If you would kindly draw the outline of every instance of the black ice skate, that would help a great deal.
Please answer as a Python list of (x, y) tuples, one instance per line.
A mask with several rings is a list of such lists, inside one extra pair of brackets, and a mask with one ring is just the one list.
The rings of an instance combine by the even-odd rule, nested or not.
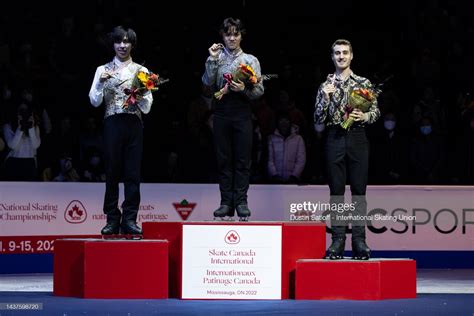
[(236, 211), (239, 218), (239, 221), (247, 221), (251, 214), (251, 212), (247, 205), (243, 204), (241, 205), (239, 205), (236, 207)]
[(120, 238), (120, 217), (117, 222), (117, 220), (108, 220), (107, 224), (103, 227), (101, 231), (102, 237), (104, 239), (116, 239)]
[(221, 205), (218, 209), (215, 210), (213, 214), (214, 216), (214, 220), (218, 220), (219, 219), (225, 221), (232, 221), (233, 219), (234, 213), (233, 209), (229, 206), (225, 205)]
[(345, 240), (344, 238), (335, 238), (330, 246), (327, 250), (327, 252), (326, 259), (335, 260), (343, 259), (344, 256)]
[(352, 259), (357, 260), (368, 260), (370, 257), (371, 251), (363, 239), (357, 239), (352, 242)]
[(121, 237), (125, 239), (129, 239), (138, 240), (143, 238), (143, 234), (142, 230), (135, 222), (135, 221), (130, 220), (128, 221), (123, 221), (121, 225)]

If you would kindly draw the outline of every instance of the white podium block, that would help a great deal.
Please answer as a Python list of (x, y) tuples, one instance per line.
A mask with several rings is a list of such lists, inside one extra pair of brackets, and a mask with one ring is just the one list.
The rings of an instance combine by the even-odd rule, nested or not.
[(281, 225), (244, 226), (240, 225), (185, 225), (183, 229), (182, 299), (281, 299), (281, 287), (282, 231)]

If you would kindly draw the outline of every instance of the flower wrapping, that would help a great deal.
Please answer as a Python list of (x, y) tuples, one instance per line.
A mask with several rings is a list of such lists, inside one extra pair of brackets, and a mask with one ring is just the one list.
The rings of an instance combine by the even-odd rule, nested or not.
[(123, 107), (126, 108), (131, 105), (135, 105), (143, 96), (147, 91), (153, 92), (158, 90), (159, 88), (158, 86), (164, 82), (164, 81), (160, 79), (159, 75), (154, 73), (148, 73), (138, 69), (134, 77), (130, 88), (125, 88), (124, 93), (129, 96), (124, 102)]
[(224, 79), (226, 82), (223, 88), (218, 91), (214, 93), (215, 98), (219, 100), (226, 94), (228, 93), (229, 87), (228, 87), (232, 81), (241, 81), (247, 84), (256, 84), (258, 80), (255, 72), (251, 66), (244, 64), (240, 64), (239, 66), (233, 74), (227, 73), (223, 75)]
[(351, 127), (354, 121), (349, 115), (354, 109), (358, 109), (365, 113), (369, 111), (370, 108), (375, 101), (377, 97), (381, 90), (369, 88), (356, 88), (351, 91), (349, 97), (345, 115), (346, 119), (341, 123), (341, 127), (347, 129)]

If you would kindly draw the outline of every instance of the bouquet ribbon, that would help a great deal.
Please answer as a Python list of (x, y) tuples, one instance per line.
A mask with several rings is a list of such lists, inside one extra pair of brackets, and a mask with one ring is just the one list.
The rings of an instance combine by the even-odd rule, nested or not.
[(226, 82), (226, 84), (230, 84), (233, 79), (233, 78), (232, 74), (228, 73), (227, 73), (223, 75), (223, 77)]
[(135, 104), (136, 102), (137, 101), (139, 88), (133, 89), (126, 88), (125, 90), (124, 88), (124, 93), (129, 96), (127, 100), (129, 101), (125, 103), (124, 107), (128, 107), (129, 104)]

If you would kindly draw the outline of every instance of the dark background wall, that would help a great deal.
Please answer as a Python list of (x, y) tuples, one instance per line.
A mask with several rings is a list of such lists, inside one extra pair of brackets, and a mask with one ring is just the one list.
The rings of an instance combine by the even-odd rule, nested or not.
[[(333, 69), (329, 48), (336, 38), (347, 38), (352, 42), (354, 49), (353, 71), (377, 83), (391, 77), (384, 87), (384, 96), (379, 101), (383, 113), (394, 112), (409, 144), (417, 135), (414, 113), (427, 88), (434, 91), (437, 104), (425, 114), (437, 117), (435, 131), (442, 139), (442, 152), (455, 152), (459, 154), (443, 156), (444, 173), (433, 183), (445, 184), (474, 183), (472, 178), (459, 180), (463, 171), (452, 167), (460, 159), (465, 159), (463, 151), (472, 141), (469, 127), (472, 87), (473, 5), (454, 1), (399, 1), (383, 2), (337, 1), (289, 1), (282, 4), (271, 1), (203, 1), (190, 4), (184, 1), (159, 2), (111, 1), (72, 2), (59, 5), (46, 2), (19, 2), (3, 4), (0, 14), (0, 64), (2, 84), (7, 84), (18, 95), (23, 87), (31, 87), (35, 92), (36, 101), (47, 109), (54, 126), (47, 148), (47, 135), (40, 151), (45, 165), (54, 165), (62, 145), (78, 149), (86, 118), (95, 117), (99, 125), (104, 108), (95, 109), (89, 104), (88, 93), (96, 67), (110, 60), (114, 54), (105, 43), (105, 36), (116, 24), (131, 27), (138, 33), (138, 46), (132, 54), (135, 61), (171, 80), (155, 96), (156, 101), (150, 114), (145, 117), (145, 136), (144, 181), (157, 182), (198, 182), (215, 181), (212, 177), (204, 179), (192, 175), (195, 164), (191, 158), (203, 150), (189, 135), (187, 116), (193, 101), (200, 96), (201, 88), (200, 80), (210, 44), (221, 41), (217, 29), (223, 19), (229, 16), (242, 18), (249, 31), (241, 44), (244, 51), (259, 57), (263, 73), (280, 75), (280, 79), (266, 82), (266, 101), (272, 110), (278, 111), (280, 90), (287, 91), (307, 121), (305, 140), (311, 150), (314, 101), (318, 86)], [(73, 132), (65, 141), (59, 130), (65, 116), (70, 116)], [(179, 157), (179, 176), (169, 178), (165, 175), (172, 164), (171, 151)], [(408, 163), (411, 149), (408, 144), (403, 150), (407, 152), (406, 178), (401, 183), (424, 182), (407, 176), (414, 167)], [(375, 149), (382, 126), (382, 118), (370, 131)], [(312, 160), (308, 159), (304, 181), (314, 183)], [(81, 168), (83, 158), (79, 150), (72, 154)], [(7, 121), (6, 106), (4, 101), (2, 122)], [(371, 182), (378, 182), (373, 168)], [(472, 157), (464, 164), (472, 167)]]

